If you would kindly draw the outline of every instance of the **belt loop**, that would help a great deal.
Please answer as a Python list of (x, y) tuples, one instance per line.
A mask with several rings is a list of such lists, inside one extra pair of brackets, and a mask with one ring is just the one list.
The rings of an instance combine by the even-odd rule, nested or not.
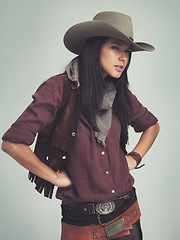
[(92, 211), (91, 209), (92, 213), (92, 214), (96, 214), (95, 205), (93, 202), (92, 207)]
[(86, 215), (89, 215), (96, 214), (95, 205), (94, 203), (89, 203), (87, 204), (82, 206), (82, 208), (81, 208), (83, 213)]

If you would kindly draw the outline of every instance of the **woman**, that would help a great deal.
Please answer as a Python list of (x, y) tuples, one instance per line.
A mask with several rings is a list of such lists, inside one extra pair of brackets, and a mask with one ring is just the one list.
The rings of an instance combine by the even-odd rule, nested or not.
[[(2, 149), (29, 171), (29, 179), (36, 184), (36, 189), (40, 192), (44, 191), (44, 195), (51, 198), (54, 185), (59, 187), (55, 196), (62, 201), (62, 240), (73, 239), (89, 240), (97, 238), (104, 239), (143, 239), (140, 224), (140, 212), (134, 187), (134, 180), (129, 171), (139, 167), (142, 158), (150, 148), (158, 134), (159, 128), (156, 117), (144, 107), (130, 91), (128, 87), (127, 71), (130, 63), (131, 52), (138, 51), (153, 51), (154, 47), (146, 43), (134, 43), (132, 24), (129, 16), (115, 12), (101, 12), (95, 16), (93, 20), (72, 26), (66, 33), (64, 37), (65, 46), (72, 52), (79, 55), (66, 66), (65, 73), (50, 78), (41, 85), (33, 96), (33, 101), (24, 112), (3, 136)], [(127, 154), (126, 147), (128, 139), (128, 128), (129, 124), (138, 132), (142, 132), (141, 138), (133, 150)], [(37, 133), (39, 132), (34, 154), (28, 146), (32, 144)]]

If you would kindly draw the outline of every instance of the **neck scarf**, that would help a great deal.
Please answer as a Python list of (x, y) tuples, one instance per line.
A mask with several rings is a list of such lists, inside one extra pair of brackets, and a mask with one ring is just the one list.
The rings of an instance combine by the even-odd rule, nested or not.
[[(95, 113), (95, 120), (99, 131), (94, 131), (94, 135), (97, 140), (97, 142), (101, 143), (104, 147), (106, 146), (105, 141), (108, 134), (109, 130), (111, 126), (112, 116), (112, 108), (113, 104), (116, 94), (116, 90), (115, 86), (111, 80), (107, 80), (101, 107), (99, 111)], [(71, 81), (75, 82), (77, 86), (77, 89), (80, 85), (79, 81), (78, 66), (78, 58), (75, 58), (67, 65), (65, 69), (68, 77)]]

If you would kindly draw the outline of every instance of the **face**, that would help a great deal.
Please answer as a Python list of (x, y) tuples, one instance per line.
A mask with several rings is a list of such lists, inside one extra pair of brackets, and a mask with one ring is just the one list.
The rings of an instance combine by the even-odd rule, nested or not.
[(100, 52), (100, 64), (102, 68), (102, 75), (104, 78), (109, 75), (110, 76), (114, 78), (119, 78), (128, 64), (129, 58), (131, 51), (131, 45), (121, 40), (114, 38), (109, 38), (102, 46)]

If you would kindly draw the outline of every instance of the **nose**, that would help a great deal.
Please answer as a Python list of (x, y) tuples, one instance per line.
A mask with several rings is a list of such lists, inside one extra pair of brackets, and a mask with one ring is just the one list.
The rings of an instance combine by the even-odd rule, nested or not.
[(124, 61), (128, 60), (129, 56), (127, 52), (123, 51), (122, 50), (119, 54), (119, 61)]

